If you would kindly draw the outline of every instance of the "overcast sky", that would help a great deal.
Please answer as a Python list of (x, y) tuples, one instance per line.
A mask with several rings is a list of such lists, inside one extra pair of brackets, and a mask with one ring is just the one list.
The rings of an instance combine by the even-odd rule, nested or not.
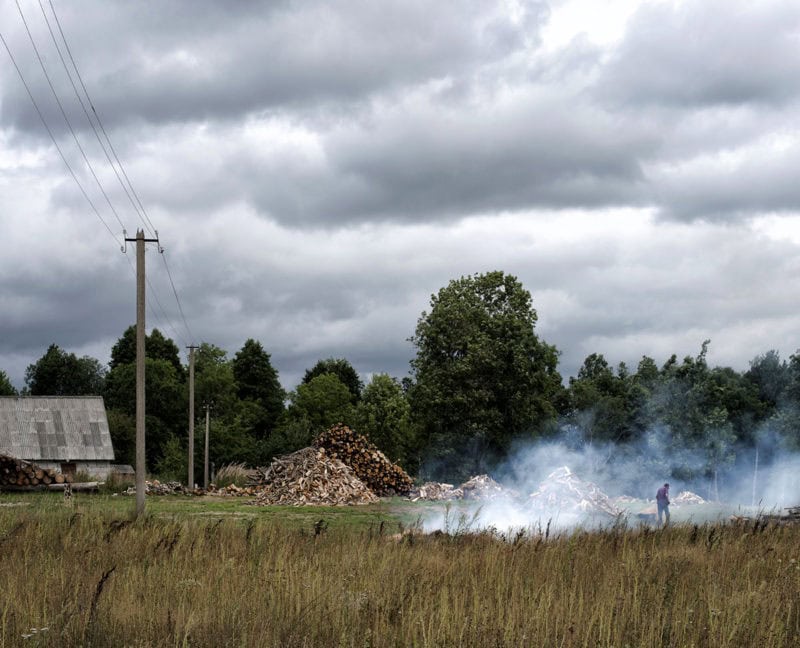
[[(641, 356), (695, 355), (710, 338), (709, 362), (744, 370), (755, 356), (775, 348), (786, 358), (800, 347), (800, 129), (800, 4), (795, 1), (471, 0), (438, 3), (427, 0), (267, 1), (263, 2), (51, 0), (94, 106), (166, 252), (167, 266), (152, 246), (147, 253), (150, 301), (147, 327), (159, 327), (181, 347), (206, 340), (234, 354), (250, 336), (262, 342), (288, 389), (320, 358), (346, 357), (366, 380), (376, 371), (405, 377), (414, 351), (408, 340), (431, 296), (455, 277), (499, 269), (517, 276), (533, 296), (540, 336), (561, 350), (560, 372), (566, 379), (592, 351), (635, 366)], [(45, 22), (61, 38), (48, 0), (18, 0), (68, 120), (98, 179), (96, 183), (48, 86), (14, 1), (0, 2), (0, 30), (79, 184), (73, 179), (35, 110), (5, 48), (0, 47), (0, 364), (20, 388), (26, 368), (51, 344), (107, 362), (112, 344), (135, 319), (134, 253), (119, 250), (123, 226), (131, 237), (142, 224), (80, 107)], [(170, 269), (189, 328), (180, 316), (166, 268)]]

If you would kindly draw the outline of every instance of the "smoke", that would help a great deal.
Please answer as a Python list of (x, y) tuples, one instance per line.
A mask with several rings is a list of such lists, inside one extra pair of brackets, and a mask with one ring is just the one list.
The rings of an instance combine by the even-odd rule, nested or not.
[[(503, 532), (521, 528), (537, 534), (548, 528), (556, 531), (607, 526), (626, 520), (628, 524), (639, 524), (637, 513), (652, 506), (656, 491), (665, 481), (670, 483), (672, 500), (683, 491), (691, 491), (712, 503), (706, 506), (672, 506), (673, 520), (689, 519), (696, 521), (726, 517), (734, 513), (779, 512), (787, 507), (800, 504), (800, 454), (790, 448), (784, 436), (767, 426), (753, 429), (752, 444), (732, 444), (721, 448), (705, 439), (689, 443), (667, 426), (654, 426), (633, 443), (596, 442), (587, 440), (586, 429), (578, 424), (561, 425), (557, 435), (549, 439), (517, 444), (504, 462), (491, 471), (490, 476), (508, 490), (508, 496), (473, 502), (457, 502), (445, 511), (433, 515), (424, 521), (423, 528), (427, 531), (439, 529), (449, 533), (490, 528)], [(602, 510), (606, 496), (624, 512), (618, 519)], [(550, 497), (531, 497), (544, 486)], [(552, 474), (565, 466), (573, 475), (565, 480), (563, 471)]]

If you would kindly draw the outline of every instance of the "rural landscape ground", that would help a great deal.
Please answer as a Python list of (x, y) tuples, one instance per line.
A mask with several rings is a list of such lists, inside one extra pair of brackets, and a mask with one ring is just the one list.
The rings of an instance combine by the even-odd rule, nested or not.
[(800, 527), (758, 519), (732, 525), (725, 510), (714, 504), (675, 514), (669, 529), (621, 524), (599, 531), (548, 532), (546, 526), (511, 532), (474, 528), (465, 509), (447, 509), (447, 528), (434, 534), (410, 533), (428, 513), (445, 511), (445, 504), (386, 499), (375, 505), (346, 507), (253, 507), (244, 498), (148, 497), (146, 516), (132, 520), (133, 499), (109, 494), (76, 494), (68, 507), (60, 494), (23, 494), (0, 495), (0, 646), (792, 646), (800, 643)]

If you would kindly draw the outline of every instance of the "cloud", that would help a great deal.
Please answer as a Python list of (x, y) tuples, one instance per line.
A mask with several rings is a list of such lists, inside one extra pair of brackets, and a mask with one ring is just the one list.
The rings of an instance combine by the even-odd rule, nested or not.
[(781, 104), (797, 98), (800, 57), (796, 42), (800, 19), (800, 8), (795, 3), (770, 1), (755, 3), (725, 0), (646, 3), (632, 16), (624, 39), (613, 54), (599, 85), (609, 99), (636, 106), (654, 105), (681, 108), (696, 106), (749, 104)]

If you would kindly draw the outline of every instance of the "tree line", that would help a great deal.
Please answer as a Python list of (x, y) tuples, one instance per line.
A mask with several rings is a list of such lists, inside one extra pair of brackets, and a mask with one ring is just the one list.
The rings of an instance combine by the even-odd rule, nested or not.
[[(195, 403), (211, 405), (210, 454), (216, 465), (239, 461), (262, 466), (274, 456), (307, 446), (319, 430), (343, 421), (374, 441), (388, 456), (422, 478), (458, 480), (497, 467), (519, 443), (558, 438), (576, 447), (605, 444), (646, 452), (658, 473), (687, 481), (718, 480), (734, 466), (743, 449), (756, 447), (769, 430), (772, 448), (800, 450), (800, 353), (784, 361), (774, 349), (755, 357), (746, 371), (708, 365), (706, 340), (695, 355), (679, 359), (674, 355), (661, 364), (644, 355), (634, 369), (621, 362), (614, 367), (599, 353), (588, 355), (577, 374), (564, 383), (558, 370), (559, 350), (536, 334), (537, 314), (530, 294), (514, 276), (498, 271), (457, 278), (431, 296), (430, 309), (422, 313), (410, 341), (416, 352), (409, 375), (401, 379), (385, 374), (374, 374), (366, 385), (346, 358), (324, 358), (307, 370), (300, 384), (286, 393), (262, 343), (250, 338), (233, 356), (211, 343), (202, 343), (195, 355)], [(25, 371), (25, 395), (103, 395), (118, 463), (134, 463), (135, 436), (135, 329), (132, 325), (114, 345), (107, 368), (91, 356), (77, 357), (54, 344)], [(177, 345), (155, 328), (146, 339), (147, 468), (163, 477), (186, 479), (188, 370), (182, 363)], [(16, 394), (6, 374), (0, 370), (0, 395)], [(673, 451), (663, 453), (652, 446), (654, 438), (667, 439)], [(198, 443), (204, 431), (196, 425)]]

